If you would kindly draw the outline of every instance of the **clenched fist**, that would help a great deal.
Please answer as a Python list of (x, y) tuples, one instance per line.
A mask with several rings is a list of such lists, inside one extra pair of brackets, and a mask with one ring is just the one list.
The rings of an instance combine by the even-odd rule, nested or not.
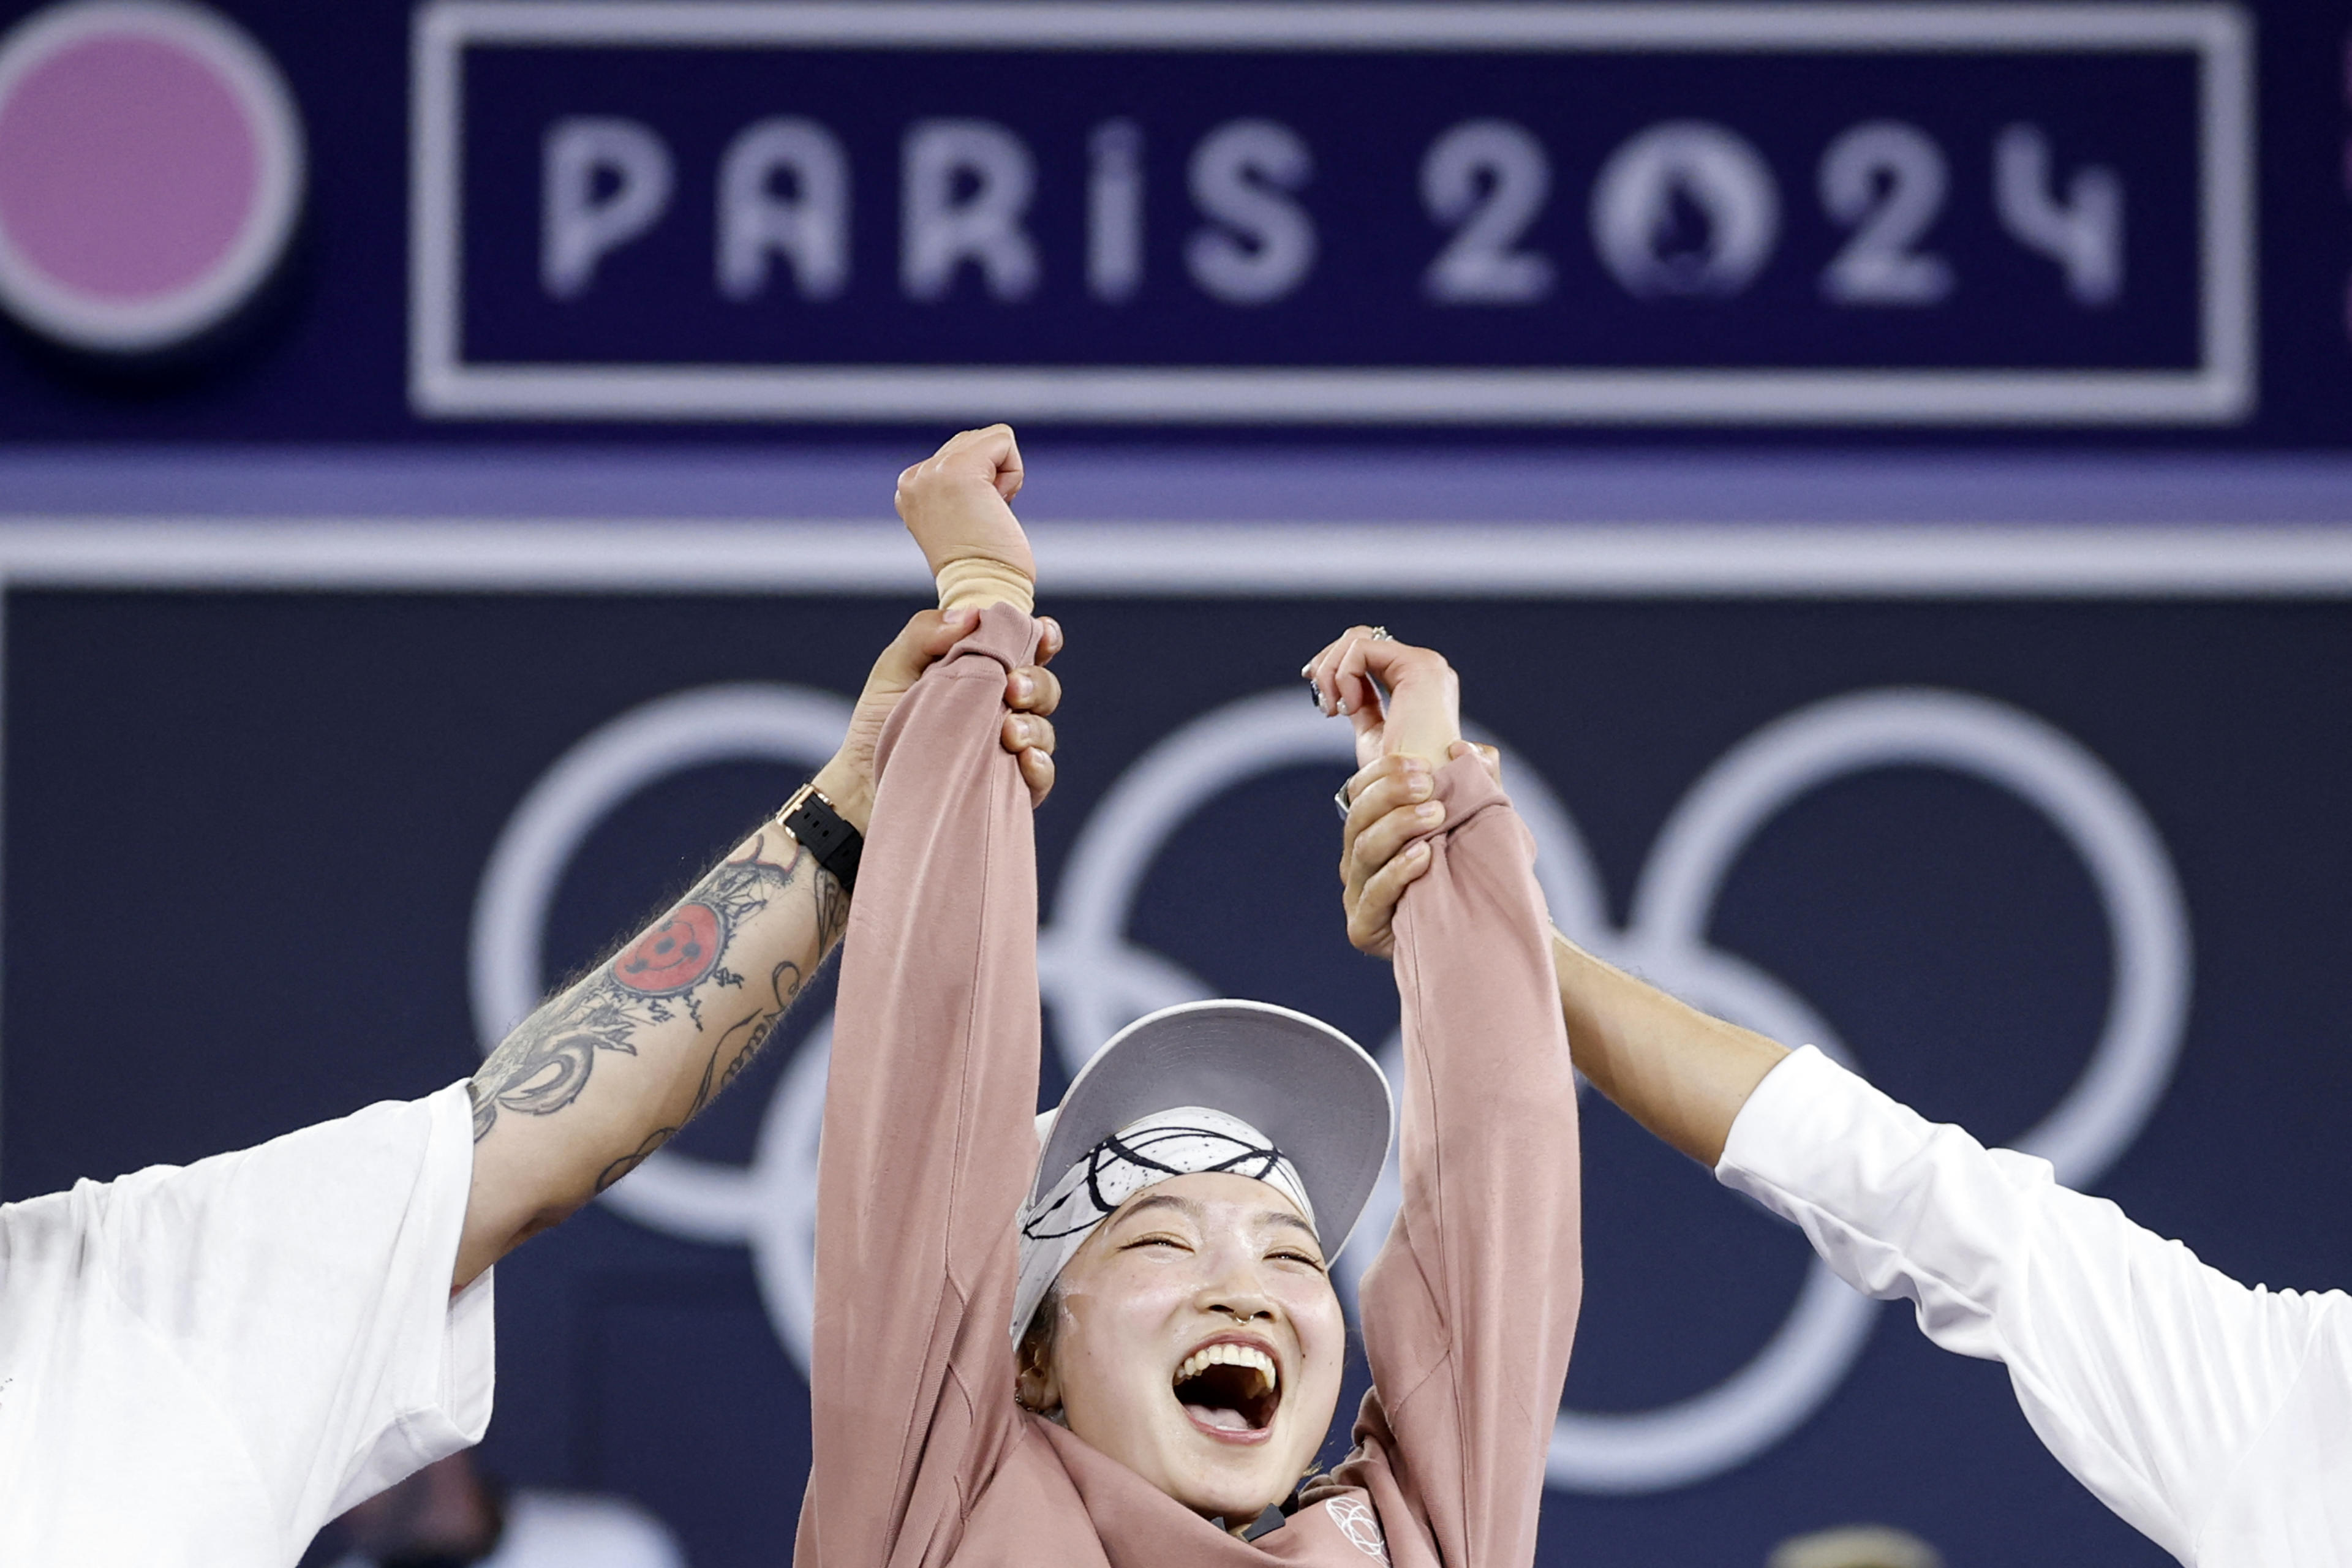
[(1021, 490), (1024, 471), (1012, 427), (1000, 424), (955, 435), (930, 458), (900, 472), (894, 499), (899, 515), (919, 545), (935, 576), (952, 562), (992, 562), (1034, 584), (1036, 569), (1025, 537), (1008, 503)]

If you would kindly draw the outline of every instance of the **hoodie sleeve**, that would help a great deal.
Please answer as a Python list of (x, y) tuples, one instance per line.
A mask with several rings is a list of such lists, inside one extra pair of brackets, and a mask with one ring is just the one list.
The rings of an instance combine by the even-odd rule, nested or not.
[(821, 1142), (811, 1389), (814, 1459), (795, 1555), (801, 1568), (907, 1568), (944, 1562), (954, 1551), (969, 1507), (1018, 1428), (1009, 1329), (1016, 1262), (1013, 1226), (1037, 1155), (1034, 1126), (1040, 1047), (1034, 846), (1030, 805), (1014, 760), (1000, 744), (1007, 671), (1033, 659), (1039, 635), (1032, 617), (1000, 604), (917, 682), (894, 712), (877, 751), (878, 788), (845, 938)]
[(1438, 772), (1436, 795), (1448, 808), (1427, 871), (1406, 890), (1396, 918), (1395, 975), (1402, 1006), (1404, 1057), (1401, 1131), (1402, 1205), (1394, 1228), (1361, 1286), (1362, 1321), (1375, 1386), (1357, 1431), (1363, 1455), (1378, 1448), (1413, 1514), (1449, 1568), (1517, 1568), (1532, 1562), (1545, 1466), (1581, 1298), (1579, 1145), (1574, 1081), (1549, 953), (1549, 921), (1533, 872), (1533, 839), (1478, 758), (1465, 756)]

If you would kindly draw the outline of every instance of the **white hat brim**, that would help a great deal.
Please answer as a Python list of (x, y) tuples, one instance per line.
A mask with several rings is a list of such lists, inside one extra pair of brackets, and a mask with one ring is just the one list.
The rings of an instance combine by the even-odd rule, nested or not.
[(1222, 999), (1182, 1004), (1149, 1014), (1119, 1031), (1078, 1074), (1041, 1134), (1042, 1150), (1029, 1200), (1033, 1205), (1098, 1142), (1143, 1117), (1184, 1106), (1200, 1105), (1239, 1118), (1266, 1136), (1291, 1162), (1306, 1188), (1327, 1258), (1336, 1258), (1350, 1238), (1384, 1163), (1395, 1130), (1394, 1097), (1380, 1066), (1348, 1035), (1309, 1016), (1262, 1002)]

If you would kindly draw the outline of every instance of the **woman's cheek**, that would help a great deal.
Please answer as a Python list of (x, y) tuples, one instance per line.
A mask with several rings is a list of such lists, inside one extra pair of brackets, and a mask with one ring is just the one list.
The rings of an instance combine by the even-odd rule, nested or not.
[(1298, 1334), (1301, 1349), (1310, 1367), (1336, 1367), (1344, 1356), (1345, 1318), (1337, 1297), (1326, 1279), (1319, 1279), (1301, 1282), (1297, 1288), (1285, 1290), (1279, 1297)]
[(1118, 1292), (1118, 1310), (1130, 1319), (1157, 1327), (1191, 1300), (1198, 1287), (1192, 1270), (1144, 1258), (1118, 1271), (1108, 1285)]
[(1192, 1296), (1190, 1282), (1173, 1278), (1173, 1270), (1115, 1266), (1078, 1283), (1065, 1294), (1064, 1311), (1077, 1325), (1077, 1341), (1104, 1369), (1125, 1369), (1138, 1355), (1156, 1355), (1162, 1348), (1159, 1343), (1171, 1317)]

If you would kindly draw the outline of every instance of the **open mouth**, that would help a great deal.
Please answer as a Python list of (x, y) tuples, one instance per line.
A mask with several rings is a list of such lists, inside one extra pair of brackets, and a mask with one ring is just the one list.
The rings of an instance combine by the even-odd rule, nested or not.
[(1212, 1435), (1231, 1441), (1255, 1441), (1266, 1436), (1280, 1401), (1279, 1373), (1273, 1355), (1258, 1345), (1222, 1341), (1201, 1347), (1181, 1363), (1172, 1378), (1174, 1395), (1193, 1423)]

